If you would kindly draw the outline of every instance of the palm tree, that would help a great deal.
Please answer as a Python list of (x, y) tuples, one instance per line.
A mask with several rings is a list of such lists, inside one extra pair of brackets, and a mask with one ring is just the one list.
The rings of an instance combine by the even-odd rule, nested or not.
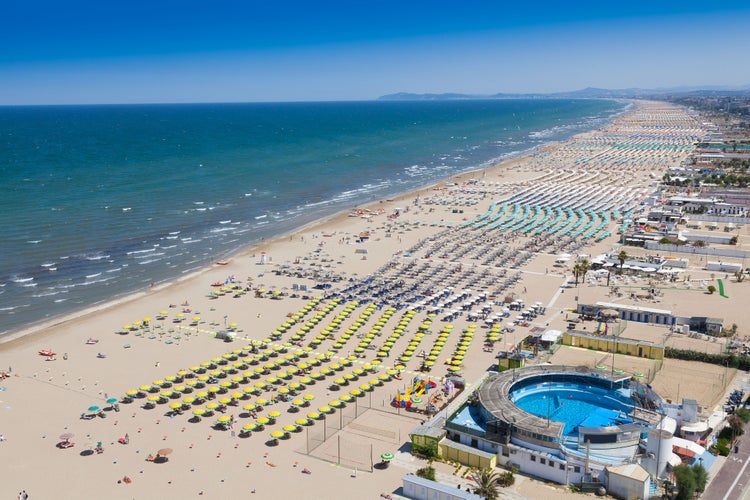
[(586, 259), (583, 259), (579, 264), (580, 268), (581, 278), (582, 281), (585, 280), (585, 277), (591, 266), (590, 262)]
[(624, 263), (628, 258), (629, 257), (627, 253), (623, 250), (621, 251), (620, 251), (617, 257), (620, 263), (620, 269), (622, 272), (622, 270)]
[(499, 474), (489, 469), (482, 470), (473, 474), (471, 478), (477, 485), (473, 492), (483, 497), (487, 500), (496, 500), (499, 498), (498, 485), (500, 478)]
[(572, 269), (574, 274), (575, 280), (575, 285), (578, 285), (580, 275), (582, 270), (580, 264), (576, 263), (573, 267)]

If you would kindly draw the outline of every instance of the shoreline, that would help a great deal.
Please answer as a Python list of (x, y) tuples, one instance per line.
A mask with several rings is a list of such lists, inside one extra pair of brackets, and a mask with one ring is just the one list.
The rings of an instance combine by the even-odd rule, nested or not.
[[(136, 301), (153, 293), (165, 290), (205, 274), (216, 268), (216, 263), (200, 267), (181, 276), (163, 281), (148, 289), (137, 291), (126, 292), (122, 295), (93, 306), (84, 308), (40, 321), (20, 330), (12, 330), (0, 335), (0, 352), (7, 346), (21, 341), (27, 337), (35, 338), (47, 329), (62, 326), (67, 323), (101, 313), (116, 307)], [(392, 195), (388, 200), (401, 201), (412, 197), (422, 191), (428, 191), (441, 184), (454, 179), (461, 179), (466, 176), (470, 176), (482, 171), (511, 168), (530, 160), (538, 153), (552, 150), (578, 138), (596, 131), (612, 123), (612, 121), (624, 115), (630, 111), (623, 111), (610, 116), (605, 124), (596, 129), (580, 132), (563, 141), (552, 141), (521, 152), (516, 156), (500, 160), (489, 160), (489, 165), (453, 174), (417, 188)], [(371, 201), (321, 217), (291, 229), (272, 238), (245, 245), (230, 253), (224, 254), (221, 260), (230, 260), (246, 257), (255, 252), (260, 251), (261, 247), (276, 244), (289, 237), (331, 223), (340, 218), (346, 218), (349, 212), (358, 208), (371, 209), (387, 201), (386, 200)]]

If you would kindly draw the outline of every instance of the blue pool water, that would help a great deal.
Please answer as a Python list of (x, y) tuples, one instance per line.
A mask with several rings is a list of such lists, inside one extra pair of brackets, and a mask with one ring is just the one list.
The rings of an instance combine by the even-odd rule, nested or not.
[(632, 403), (626, 398), (613, 391), (598, 387), (572, 383), (540, 383), (514, 391), (511, 395), (512, 400), (522, 409), (541, 418), (548, 418), (565, 424), (564, 435), (577, 435), (579, 426), (594, 427), (611, 426), (633, 422), (627, 415), (631, 410)]

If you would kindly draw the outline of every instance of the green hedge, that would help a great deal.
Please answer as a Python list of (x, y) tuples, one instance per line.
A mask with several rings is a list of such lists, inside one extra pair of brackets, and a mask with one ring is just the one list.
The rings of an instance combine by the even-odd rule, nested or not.
[(722, 354), (711, 354), (709, 353), (678, 349), (667, 347), (665, 350), (665, 357), (690, 361), (696, 361), (735, 368), (742, 370), (750, 370), (750, 357), (746, 356), (741, 356)]

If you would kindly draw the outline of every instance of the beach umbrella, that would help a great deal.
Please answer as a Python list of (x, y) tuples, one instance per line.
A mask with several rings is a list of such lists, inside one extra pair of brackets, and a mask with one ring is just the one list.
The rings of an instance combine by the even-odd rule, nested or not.
[(59, 436), (59, 439), (63, 441), (67, 441), (73, 438), (75, 434), (67, 432), (69, 433), (64, 433)]
[(174, 410), (174, 409), (178, 409), (182, 407), (182, 403), (178, 402), (174, 402), (169, 405), (170, 408)]
[(328, 406), (332, 407), (333, 408), (338, 408), (342, 406), (342, 402), (338, 400), (333, 400), (329, 402)]
[(190, 397), (186, 397), (188, 398), (183, 399), (182, 403), (187, 405), (191, 405), (195, 403), (196, 399), (197, 398)]
[(248, 423), (244, 425), (243, 424), (242, 431), (247, 432), (253, 431), (257, 429), (257, 424), (253, 423)]
[(305, 394), (302, 399), (308, 402), (312, 401), (315, 399), (315, 395), (311, 394)]
[(308, 418), (299, 418), (295, 420), (295, 424), (300, 426), (304, 426), (309, 424), (310, 423)]
[(276, 410), (268, 412), (268, 417), (271, 418), (278, 418), (281, 414), (281, 412), (277, 410)]
[(219, 407), (218, 403), (212, 402), (213, 403), (209, 403), (206, 405), (206, 409), (211, 410), (215, 410)]
[(291, 404), (298, 407), (304, 406), (306, 403), (303, 399), (297, 398), (292, 401)]
[(271, 432), (270, 435), (272, 439), (279, 439), (284, 438), (285, 434), (285, 432), (280, 430), (276, 430)]
[(423, 401), (420, 397), (416, 396), (412, 396), (411, 398), (411, 402), (415, 404), (421, 404)]
[(126, 396), (133, 397), (137, 395), (138, 393), (138, 391), (134, 389), (131, 389), (126, 391)]
[(286, 425), (282, 428), (284, 432), (293, 432), (297, 431), (297, 427), (295, 425), (289, 424), (290, 425)]
[(257, 407), (254, 403), (248, 403), (243, 406), (243, 410), (248, 411), (255, 411)]
[(199, 391), (201, 392), (196, 393), (196, 397), (199, 398), (205, 398), (208, 396), (208, 392), (204, 391)]
[(193, 415), (200, 417), (206, 413), (206, 409), (202, 408), (197, 408), (192, 411)]
[(165, 448), (158, 450), (157, 453), (158, 456), (166, 456), (172, 453), (174, 451), (170, 448)]
[(256, 419), (256, 423), (259, 425), (265, 425), (269, 423), (270, 421), (270, 419), (266, 417), (260, 417)]
[(90, 406), (88, 409), (88, 411), (93, 412), (97, 412), (101, 409), (100, 408), (99, 406)]
[(231, 395), (231, 398), (236, 400), (241, 399), (245, 396), (242, 392), (236, 392)]
[(331, 413), (333, 411), (332, 408), (327, 405), (325, 405), (320, 407), (319, 406), (318, 410), (320, 413), (325, 414)]
[(105, 401), (109, 404), (113, 404), (117, 402), (117, 398), (109, 398)]
[(350, 402), (352, 400), (352, 396), (348, 394), (343, 394), (338, 398), (339, 400), (340, 401), (344, 403)]
[(394, 459), (395, 458), (393, 454), (391, 453), (382, 453), (380, 457), (382, 461), (387, 462), (388, 462)]
[(218, 418), (217, 421), (218, 422), (222, 424), (228, 423), (231, 421), (231, 417), (227, 415), (223, 415)]
[(219, 401), (220, 404), (224, 404), (225, 405), (231, 403), (231, 398), (227, 397), (223, 397), (225, 398), (220, 398)]
[(278, 390), (279, 395), (280, 394), (284, 394), (285, 395), (289, 393), (290, 392), (288, 388), (287, 387), (283, 387)]
[(362, 395), (362, 391), (361, 391), (358, 389), (353, 389), (349, 391), (349, 395), (353, 396), (358, 397)]
[(268, 400), (264, 398), (260, 398), (256, 400), (256, 404), (259, 406), (264, 406), (268, 404)]
[(370, 384), (364, 383), (366, 384), (361, 384), (359, 387), (359, 389), (366, 392), (372, 390), (372, 388)]

